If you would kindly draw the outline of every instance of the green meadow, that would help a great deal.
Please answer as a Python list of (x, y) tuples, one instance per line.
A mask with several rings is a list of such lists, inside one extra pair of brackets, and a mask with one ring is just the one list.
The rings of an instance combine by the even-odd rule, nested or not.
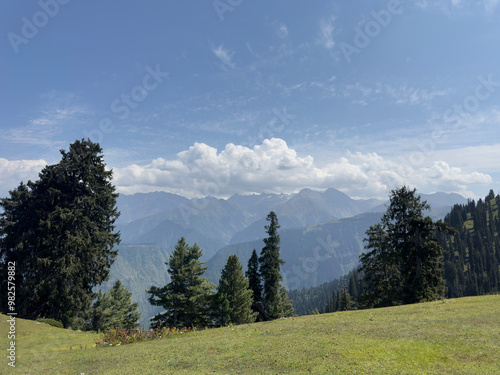
[[(441, 301), (387, 308), (305, 316), (261, 323), (212, 329), (173, 336), (155, 341), (109, 347), (95, 347), (96, 333), (66, 330), (22, 319), (16, 320), (16, 368), (7, 366), (8, 360), (3, 354), (0, 365), (0, 374), (176, 374), (413, 374), (500, 374), (500, 295), (493, 295)], [(0, 315), (2, 351), (6, 354), (8, 347), (8, 316)]]

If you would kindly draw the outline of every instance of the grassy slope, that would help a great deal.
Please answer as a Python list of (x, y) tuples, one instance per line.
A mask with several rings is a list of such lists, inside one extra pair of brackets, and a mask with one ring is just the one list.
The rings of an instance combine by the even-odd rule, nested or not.
[[(7, 365), (5, 356), (0, 365), (0, 374), (152, 374), (165, 373), (204, 374), (211, 373), (230, 374), (243, 373), (247, 374), (286, 373), (345, 374), (500, 374), (500, 295), (450, 300), (390, 308), (308, 316), (277, 321), (202, 331), (157, 341), (114, 347), (89, 349), (93, 335), (54, 328), (21, 320), (17, 321), (17, 366), (14, 372)], [(5, 347), (6, 317), (1, 316), (1, 342)]]

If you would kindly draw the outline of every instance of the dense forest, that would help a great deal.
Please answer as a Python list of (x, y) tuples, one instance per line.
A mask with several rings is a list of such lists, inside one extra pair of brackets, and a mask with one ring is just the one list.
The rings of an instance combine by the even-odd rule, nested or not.
[(458, 234), (449, 239), (442, 239), (446, 250), (444, 254), (445, 272), (445, 277), (447, 288), (446, 297), (451, 298), (481, 295), (500, 291), (500, 219), (499, 215), (500, 195), (495, 196), (492, 190), (484, 200), (472, 201), (465, 205), (456, 205), (443, 221), (458, 230)]

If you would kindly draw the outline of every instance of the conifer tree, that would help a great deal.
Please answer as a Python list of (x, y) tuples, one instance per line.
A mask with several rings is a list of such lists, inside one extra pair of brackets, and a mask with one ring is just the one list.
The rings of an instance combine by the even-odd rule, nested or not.
[(280, 284), (282, 277), (280, 270), (281, 265), (285, 263), (280, 257), (280, 237), (277, 231), (280, 227), (276, 214), (272, 210), (268, 215), (266, 219), (270, 224), (265, 226), (268, 237), (264, 239), (265, 245), (261, 252), (259, 260), (260, 266), (259, 270), (263, 283), (263, 303), (266, 321), (283, 317), (284, 306), (290, 304), (286, 290), (280, 290)]
[(227, 295), (221, 292), (218, 292), (212, 296), (211, 307), (212, 325), (216, 327), (227, 326), (230, 322), (230, 304), (229, 299)]
[[(91, 309), (94, 294), (92, 289), (106, 280), (117, 253), (114, 247), (120, 240), (119, 233), (114, 233), (114, 223), (119, 214), (115, 206), (117, 195), (111, 181), (113, 172), (106, 170), (100, 145), (82, 139), (71, 144), (68, 152), (61, 150), (62, 157), (60, 163), (46, 166), (39, 174), (39, 180), (22, 184), (10, 193), (10, 197), (2, 199), (0, 205), (3, 209), (0, 219), (0, 265), (16, 261), (16, 310), (19, 317), (30, 318), (44, 317), (59, 320), (66, 326), (87, 317)], [(1, 300), (2, 309), (8, 305)], [(2, 283), (6, 282), (2, 274)]]
[(340, 293), (339, 308), (342, 311), (352, 310), (354, 305), (354, 303), (350, 294), (349, 291), (348, 287), (344, 284), (344, 285)]
[(226, 264), (222, 271), (217, 293), (215, 298), (216, 302), (216, 325), (223, 326), (229, 324), (240, 324), (251, 323), (255, 321), (256, 315), (251, 309), (252, 303), (252, 290), (249, 289), (249, 283), (243, 272), (242, 266), (239, 261), (237, 255), (230, 255)]
[(121, 328), (130, 329), (137, 328), (140, 323), (137, 322), (141, 314), (137, 311), (138, 303), (132, 303), (131, 300), (132, 293), (123, 287), (120, 280), (117, 280), (111, 289), (103, 294), (100, 289), (97, 295), (97, 299), (93, 305), (92, 330), (104, 332), (114, 328)]
[(257, 320), (262, 322), (265, 318), (262, 296), (262, 290), (261, 279), (259, 271), (259, 260), (255, 249), (254, 248), (252, 254), (248, 262), (248, 268), (247, 266), (246, 276), (249, 282), (249, 287), (252, 291), (252, 310), (257, 313)]
[(337, 295), (336, 291), (334, 291), (331, 293), (331, 297), (328, 299), (328, 303), (326, 308), (326, 312), (329, 313), (335, 312), (337, 308)]
[(188, 245), (183, 236), (178, 242), (172, 254), (166, 263), (169, 267), (167, 271), (170, 275), (170, 282), (163, 287), (153, 286), (146, 292), (150, 294), (149, 301), (152, 305), (161, 306), (166, 310), (155, 316), (152, 320), (151, 327), (167, 326), (174, 327), (203, 327), (208, 324), (210, 311), (210, 301), (215, 286), (202, 276), (206, 269), (203, 264), (199, 259), (203, 253), (196, 243), (192, 246)]
[(291, 317), (295, 315), (295, 312), (293, 306), (292, 299), (291, 301), (286, 290), (282, 285), (279, 290), (280, 296), (280, 300), (278, 313), (278, 317)]
[(440, 221), (435, 222), (428, 217), (424, 217), (423, 212), (431, 207), (416, 195), (416, 190), (403, 187), (391, 192), (390, 199), (390, 204), (380, 223), (370, 228), (366, 233), (368, 235), (366, 248), (373, 250), (360, 256), (361, 268), (365, 273), (364, 282), (366, 286), (360, 301), (364, 307), (377, 306), (387, 306), (404, 303), (411, 303), (439, 298), (444, 292), (443, 265), (443, 249), (436, 239), (436, 232), (450, 232), (451, 228)]

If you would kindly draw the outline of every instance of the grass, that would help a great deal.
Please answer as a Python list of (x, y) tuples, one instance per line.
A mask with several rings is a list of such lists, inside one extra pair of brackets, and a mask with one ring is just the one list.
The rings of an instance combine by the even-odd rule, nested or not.
[[(112, 347), (90, 348), (96, 336), (85, 332), (75, 332), (21, 320), (17, 322), (17, 358), (16, 369), (8, 368), (6, 357), (0, 365), (0, 374), (156, 374), (160, 373), (179, 374), (367, 374), (500, 374), (500, 295), (441, 301), (389, 308), (315, 315), (254, 324), (207, 330), (174, 336), (162, 340)], [(1, 343), (6, 344), (6, 316), (1, 316)]]

